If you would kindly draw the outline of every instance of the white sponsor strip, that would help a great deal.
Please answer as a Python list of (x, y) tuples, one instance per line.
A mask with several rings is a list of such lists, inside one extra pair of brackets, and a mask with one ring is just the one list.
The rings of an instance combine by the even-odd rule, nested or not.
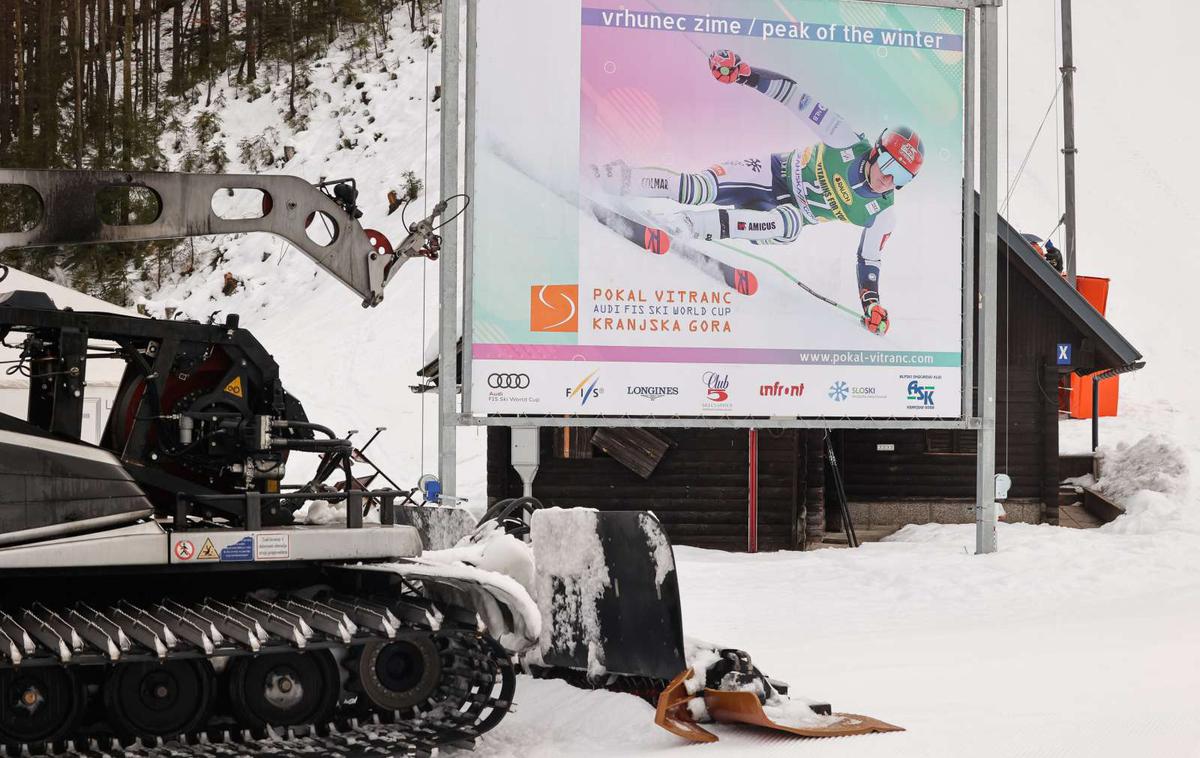
[(938, 368), (688, 364), (647, 364), (575, 361), (476, 361), (478, 379), (473, 390), (473, 409), (492, 414), (638, 416), (735, 416), (869, 418), (957, 418), (961, 405), (960, 368)]

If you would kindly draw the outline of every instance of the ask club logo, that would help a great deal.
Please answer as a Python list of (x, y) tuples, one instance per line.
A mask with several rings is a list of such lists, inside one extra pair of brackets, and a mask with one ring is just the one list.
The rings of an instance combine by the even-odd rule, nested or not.
[(568, 285), (535, 285), (531, 286), (530, 309), (530, 331), (535, 332), (550, 332), (569, 333), (578, 332), (579, 314), (578, 284)]

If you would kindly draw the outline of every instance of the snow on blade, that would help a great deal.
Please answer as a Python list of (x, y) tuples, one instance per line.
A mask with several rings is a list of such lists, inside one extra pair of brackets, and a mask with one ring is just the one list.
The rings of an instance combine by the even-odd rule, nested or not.
[(611, 582), (599, 536), (597, 510), (581, 508), (551, 508), (537, 512), (532, 520), (531, 539), (536, 548), (535, 596), (543, 619), (542, 634), (535, 652), (542, 658), (554, 648), (573, 653), (581, 644), (587, 647), (589, 676), (599, 676), (605, 673), (598, 604)]
[(675, 570), (675, 563), (670, 542), (655, 520), (649, 516), (645, 516), (640, 520), (640, 524), (649, 544), (653, 549), (652, 557), (655, 567), (655, 582), (656, 590), (661, 600), (662, 594), (662, 585), (669, 573)]

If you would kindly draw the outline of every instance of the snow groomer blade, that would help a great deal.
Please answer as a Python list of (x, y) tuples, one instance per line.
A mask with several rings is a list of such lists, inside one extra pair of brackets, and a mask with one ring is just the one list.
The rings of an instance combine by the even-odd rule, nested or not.
[(686, 668), (679, 590), (671, 543), (657, 519), (648, 511), (604, 512), (581, 508), (567, 509), (550, 508), (537, 511), (532, 517), (531, 532), (537, 570), (538, 596), (544, 622), (540, 651), (545, 665), (581, 669), (596, 677), (605, 673), (646, 677), (669, 681)]

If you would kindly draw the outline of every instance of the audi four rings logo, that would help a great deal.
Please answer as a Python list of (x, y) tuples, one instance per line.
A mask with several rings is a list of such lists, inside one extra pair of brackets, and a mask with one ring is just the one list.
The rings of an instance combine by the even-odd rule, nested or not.
[(493, 389), (527, 389), (530, 385), (530, 377), (522, 373), (493, 373), (488, 376), (487, 382), (489, 387)]

